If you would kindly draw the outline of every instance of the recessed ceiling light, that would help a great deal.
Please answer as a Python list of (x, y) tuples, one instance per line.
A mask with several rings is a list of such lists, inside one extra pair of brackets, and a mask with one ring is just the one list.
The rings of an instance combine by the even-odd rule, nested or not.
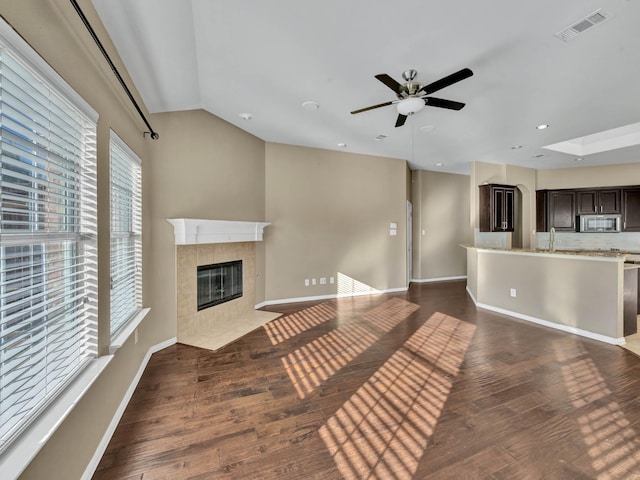
[(534, 158), (540, 158), (544, 157), (544, 154), (537, 154), (532, 156)]
[(338, 143), (337, 146), (342, 148), (346, 148), (347, 146), (347, 144), (342, 142), (340, 143)]
[(381, 141), (387, 138), (387, 135), (383, 134), (380, 134), (373, 138), (377, 141)]
[(547, 128), (550, 126), (547, 124), (541, 124), (536, 127), (538, 130), (542, 130)]
[(578, 157), (574, 159), (574, 161), (579, 162), (583, 160), (583, 159), (582, 157)]
[(313, 101), (305, 101), (301, 104), (302, 108), (308, 111), (315, 111), (319, 109), (319, 105), (317, 102)]
[(423, 132), (431, 132), (436, 129), (435, 128), (435, 127), (431, 125), (425, 125), (419, 128), (419, 130)]
[(245, 120), (249, 120), (252, 119), (252, 114), (250, 113), (240, 113), (238, 116), (243, 119)]
[(434, 165), (437, 167), (441, 167), (445, 165), (441, 162), (439, 162)]
[(511, 149), (515, 150), (523, 148), (523, 146), (521, 145), (514, 145), (516, 146), (512, 146)]

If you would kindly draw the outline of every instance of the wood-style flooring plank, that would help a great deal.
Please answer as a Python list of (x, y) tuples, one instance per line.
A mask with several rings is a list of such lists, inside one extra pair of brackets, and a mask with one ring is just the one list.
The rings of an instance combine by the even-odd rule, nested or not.
[(204, 479), (280, 480), (423, 479), (550, 480), (555, 479), (640, 479), (640, 359), (623, 349), (474, 308), (462, 281), (412, 285), (407, 294), (392, 294), (273, 306), (266, 308), (284, 315), (216, 352), (178, 344), (154, 353), (93, 477), (97, 480)]

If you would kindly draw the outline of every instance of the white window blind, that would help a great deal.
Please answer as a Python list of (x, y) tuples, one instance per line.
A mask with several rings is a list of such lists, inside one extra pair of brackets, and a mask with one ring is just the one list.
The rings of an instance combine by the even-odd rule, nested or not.
[(41, 59), (2, 23), (0, 27), (0, 365), (0, 453), (97, 354), (96, 160), (95, 155), (96, 115)]
[(110, 158), (111, 250), (111, 335), (112, 339), (142, 308), (142, 237), (141, 161), (135, 154), (115, 133), (111, 131)]

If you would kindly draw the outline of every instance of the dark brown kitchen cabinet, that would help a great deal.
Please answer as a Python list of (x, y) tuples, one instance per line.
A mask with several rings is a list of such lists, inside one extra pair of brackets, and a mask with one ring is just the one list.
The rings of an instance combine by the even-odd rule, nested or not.
[(552, 226), (557, 231), (577, 231), (577, 220), (580, 215), (599, 214), (622, 214), (622, 231), (635, 232), (640, 232), (640, 184), (631, 186), (625, 186), (553, 190), (536, 190), (536, 231), (541, 232), (547, 232)]
[(481, 232), (513, 232), (515, 223), (515, 186), (492, 184), (488, 184), (479, 186), (479, 226)]
[(537, 190), (536, 193), (536, 232), (544, 232), (548, 231), (547, 221), (548, 205), (548, 192), (545, 190)]
[(548, 203), (547, 226), (549, 230), (553, 227), (557, 231), (576, 231), (576, 211), (575, 200), (576, 196), (574, 191), (561, 190), (553, 191), (547, 192), (548, 198)]
[(638, 297), (638, 286), (639, 268), (627, 268), (625, 264), (623, 283), (623, 334), (625, 337), (637, 333)]
[(538, 190), (536, 193), (536, 230), (539, 232), (548, 232), (552, 226), (557, 231), (576, 231), (577, 222), (576, 217), (576, 192), (573, 190)]
[(622, 229), (623, 231), (636, 232), (640, 231), (640, 188), (626, 188), (622, 190), (622, 200), (623, 222)]
[(577, 190), (576, 195), (577, 215), (592, 214), (617, 214), (621, 213), (621, 189), (595, 189), (593, 190)]

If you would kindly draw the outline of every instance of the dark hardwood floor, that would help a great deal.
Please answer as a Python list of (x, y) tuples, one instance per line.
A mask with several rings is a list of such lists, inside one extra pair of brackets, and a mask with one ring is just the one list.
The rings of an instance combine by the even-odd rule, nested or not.
[(269, 308), (286, 314), (217, 352), (177, 344), (153, 355), (95, 474), (94, 479), (457, 479), (640, 479), (640, 358), (620, 348), (476, 309), (466, 294), (464, 281), (434, 284), (413, 284), (408, 293), (285, 305)]

